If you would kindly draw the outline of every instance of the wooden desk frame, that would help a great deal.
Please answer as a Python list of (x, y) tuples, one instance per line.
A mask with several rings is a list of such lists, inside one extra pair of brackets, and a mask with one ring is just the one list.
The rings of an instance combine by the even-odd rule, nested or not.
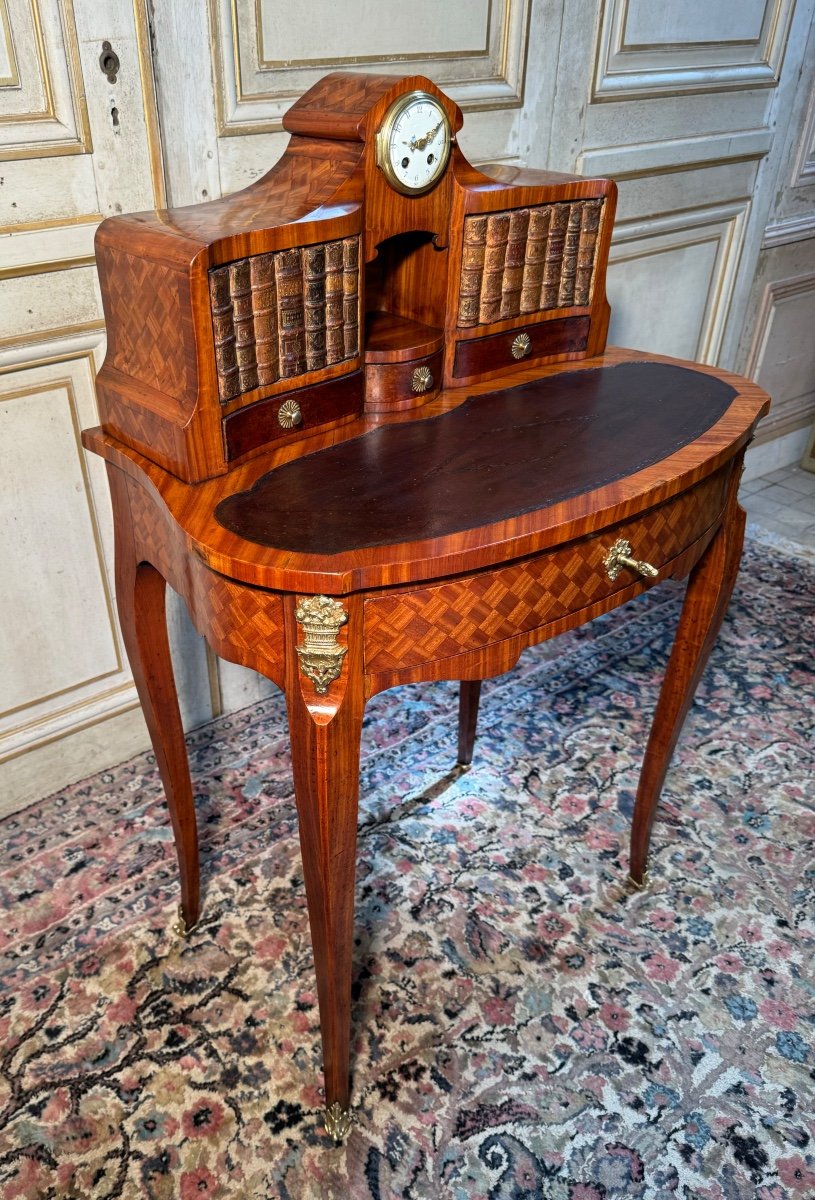
[[(527, 471), (517, 501), (445, 529), (413, 511), (414, 540), (352, 540), (336, 552), (266, 541), (220, 522), (216, 513), (265, 477), (370, 432), (437, 417), (460, 430), (457, 407), (527, 383), (555, 380), (565, 395), (572, 371), (610, 368), (647, 357), (605, 347), (609, 313), (604, 284), (617, 193), (613, 181), (504, 167), (476, 171), (455, 144), (462, 111), (428, 79), (344, 72), (321, 79), (283, 118), (291, 139), (280, 161), (262, 178), (233, 196), (188, 208), (110, 218), (97, 231), (96, 250), (108, 332), (107, 355), (97, 381), (102, 426), (83, 434), (84, 445), (107, 460), (114, 513), (117, 603), (122, 632), (166, 792), (180, 867), (182, 930), (199, 920), (200, 892), (195, 811), (165, 623), (166, 583), (184, 598), (196, 626), (217, 655), (263, 673), (286, 692), (295, 790), (320, 1008), (328, 1134), (343, 1138), (350, 1121), (350, 1014), (360, 737), (365, 703), (373, 694), (401, 683), (440, 679), (460, 680), (459, 760), (472, 758), (481, 680), (512, 668), (522, 650), (624, 603), (664, 577), (690, 580), (644, 760), (632, 827), (630, 874), (641, 887), (658, 795), (687, 709), (724, 615), (737, 571), (745, 523), (736, 496), (743, 452), (769, 400), (753, 383), (695, 364), (686, 384), (702, 405), (713, 391), (732, 398), (702, 433), (675, 434), (659, 460), (615, 472), (615, 446), (605, 438), (603, 472), (545, 497)], [(404, 143), (404, 155), (427, 152), (442, 126), (453, 136), (435, 186), (412, 196), (393, 190), (376, 161), (375, 140), (409, 93), (422, 93), (439, 124)], [(615, 547), (629, 560), (610, 564)]]
[[(86, 444), (108, 459), (116, 539), (116, 594), (122, 630), (166, 792), (178, 852), (183, 928), (190, 929), (199, 918), (200, 896), (195, 810), (165, 622), (165, 584), (183, 595), (197, 627), (218, 655), (261, 672), (284, 690), (288, 709), (296, 800), (320, 1007), (328, 1132), (339, 1140), (350, 1122), (350, 1017), (360, 739), (365, 702), (375, 693), (400, 683), (439, 679), (460, 679), (459, 761), (471, 761), (481, 680), (509, 670), (525, 647), (555, 636), (629, 600), (657, 582), (626, 571), (587, 603), (585, 595), (568, 601), (560, 616), (476, 647), (402, 668), (366, 669), (365, 657), (381, 642), (376, 633), (382, 599), (432, 605), (433, 583), (453, 580), (467, 604), (466, 586), (491, 566), (504, 574), (564, 555), (578, 562), (589, 543), (609, 547), (622, 529), (637, 546), (666, 509), (695, 515), (689, 525), (679, 519), (670, 560), (660, 563), (659, 579), (689, 577), (683, 609), (644, 758), (632, 826), (630, 872), (634, 885), (643, 886), (651, 828), (660, 791), (681, 727), (725, 613), (738, 569), (746, 517), (736, 501), (742, 459), (752, 426), (768, 405), (759, 388), (724, 372), (715, 372), (739, 392), (724, 417), (708, 432), (667, 459), (606, 487), (506, 522), (501, 540), (490, 530), (471, 530), (443, 538), (432, 548), (419, 544), (365, 550), (333, 560), (309, 562), (244, 543), (213, 523), (212, 513), (220, 498), (239, 486), (247, 487), (276, 460), (257, 459), (233, 476), (192, 487), (98, 430), (86, 434)], [(308, 672), (303, 604), (316, 596), (330, 597), (326, 642), (342, 651), (334, 679)], [(595, 363), (608, 366), (632, 358), (630, 352), (611, 350)], [(433, 412), (462, 401), (461, 392), (439, 397)], [(343, 432), (349, 437), (381, 424), (362, 421)], [(310, 451), (331, 444), (330, 434), (311, 438)], [(291, 455), (278, 450), (277, 463)]]

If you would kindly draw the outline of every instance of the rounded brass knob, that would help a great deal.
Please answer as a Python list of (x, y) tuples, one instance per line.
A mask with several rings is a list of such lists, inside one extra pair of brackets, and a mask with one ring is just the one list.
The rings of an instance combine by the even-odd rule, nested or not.
[(299, 404), (296, 400), (290, 398), (282, 403), (278, 411), (277, 418), (281, 427), (285, 429), (290, 429), (299, 424), (302, 420), (302, 413)]
[(423, 365), (416, 368), (412, 374), (411, 384), (413, 392), (417, 393), (421, 393), (430, 389), (433, 385), (433, 374), (427, 366)]
[(513, 357), (517, 360), (524, 358), (531, 352), (531, 340), (528, 334), (522, 332), (516, 336), (511, 345), (511, 352)]

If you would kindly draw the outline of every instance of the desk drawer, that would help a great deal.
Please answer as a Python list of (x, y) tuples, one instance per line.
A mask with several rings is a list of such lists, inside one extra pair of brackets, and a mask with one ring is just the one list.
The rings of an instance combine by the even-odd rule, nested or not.
[(525, 367), (546, 357), (583, 352), (587, 346), (591, 322), (588, 316), (554, 319), (511, 329), (477, 338), (459, 341), (456, 348), (453, 370), (453, 376), (456, 380), (468, 378), (501, 368), (506, 369), (516, 365)]
[(337, 378), (289, 392), (276, 394), (239, 409), (224, 418), (223, 427), (227, 461), (233, 462), (276, 442), (291, 441), (326, 424), (356, 415), (362, 411), (363, 397), (363, 372), (357, 371)]
[(723, 510), (729, 473), (727, 468), (675, 498), (641, 515), (534, 558), (452, 581), (371, 598), (365, 602), (365, 671), (370, 674), (405, 668), (475, 650), (550, 623), (636, 583), (653, 583), (624, 568), (612, 581), (604, 564), (605, 555), (619, 537), (630, 541), (632, 556), (659, 568), (677, 556), (717, 520)]

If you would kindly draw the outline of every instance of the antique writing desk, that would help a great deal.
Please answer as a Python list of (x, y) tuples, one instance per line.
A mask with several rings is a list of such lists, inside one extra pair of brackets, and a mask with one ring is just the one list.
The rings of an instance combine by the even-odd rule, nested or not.
[(195, 814), (164, 619), (165, 582), (184, 597), (196, 626), (219, 655), (262, 672), (285, 690), (322, 1031), (328, 1133), (340, 1139), (348, 1128), (350, 1004), (360, 732), (366, 699), (401, 682), (460, 679), (459, 758), (471, 760), (481, 679), (509, 669), (525, 647), (591, 619), (664, 579), (690, 576), (683, 611), (644, 759), (632, 829), (630, 876), (642, 884), (652, 818), (671, 753), (727, 605), (740, 557), (744, 516), (736, 500), (743, 451), (768, 401), (757, 387), (724, 371), (605, 347), (608, 313), (604, 283), (616, 190), (609, 181), (502, 168), (487, 176), (470, 167), (454, 143), (461, 111), (427, 79), (339, 73), (326, 78), (288, 111), (290, 143), (280, 163), (259, 182), (232, 197), (196, 207), (110, 219), (98, 230), (97, 254), (108, 328), (108, 351), (97, 382), (102, 426), (85, 433), (85, 445), (107, 459), (114, 508), (117, 602), (123, 633), (167, 795), (180, 865), (182, 922), (189, 929), (199, 917), (199, 882)]

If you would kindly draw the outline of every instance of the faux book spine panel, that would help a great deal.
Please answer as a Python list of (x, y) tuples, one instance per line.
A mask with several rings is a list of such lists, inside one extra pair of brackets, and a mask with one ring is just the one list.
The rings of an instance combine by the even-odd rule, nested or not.
[(225, 402), (245, 392), (343, 361), (359, 353), (359, 237), (355, 237), (248, 257), (209, 271), (210, 300), (220, 401)]
[(596, 255), (596, 247), (603, 202), (601, 198), (543, 205), (530, 208), (470, 216), (465, 219), (459, 299), (458, 326), (465, 327), (495, 322), (548, 309), (589, 305)]

